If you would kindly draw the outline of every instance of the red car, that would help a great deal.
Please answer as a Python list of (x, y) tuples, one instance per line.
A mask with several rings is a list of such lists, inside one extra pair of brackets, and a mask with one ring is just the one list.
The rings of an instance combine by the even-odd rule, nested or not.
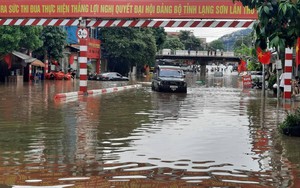
[(46, 73), (45, 75), (45, 79), (56, 80), (64, 80), (62, 79), (66, 80), (70, 80), (71, 78), (71, 74), (68, 73), (66, 74), (61, 71), (57, 71), (59, 72), (54, 72)]

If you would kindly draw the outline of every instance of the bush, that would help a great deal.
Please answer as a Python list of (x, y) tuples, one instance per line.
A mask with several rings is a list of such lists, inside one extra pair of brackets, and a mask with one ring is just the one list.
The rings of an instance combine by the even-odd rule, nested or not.
[(279, 124), (279, 128), (280, 132), (286, 135), (295, 136), (300, 136), (300, 108), (298, 108), (295, 113), (288, 113), (287, 117), (285, 118), (283, 122)]

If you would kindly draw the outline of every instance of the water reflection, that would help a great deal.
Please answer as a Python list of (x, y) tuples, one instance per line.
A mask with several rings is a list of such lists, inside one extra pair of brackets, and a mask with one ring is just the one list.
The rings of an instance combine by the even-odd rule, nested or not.
[[(299, 145), (299, 139), (281, 137), (276, 130), (277, 122), (285, 116), (284, 108), (277, 106), (277, 101), (268, 95), (263, 101), (259, 90), (242, 90), (240, 81), (237, 76), (227, 75), (221, 78), (208, 77), (204, 84), (197, 84), (198, 77), (192, 75), (188, 94), (176, 94), (152, 92), (150, 87), (98, 96), (83, 97), (78, 100), (59, 103), (53, 100), (54, 94), (78, 89), (78, 83), (69, 81), (36, 83), (13, 85), (0, 85), (1, 103), (0, 110), (0, 185), (19, 187), (23, 186), (92, 187), (148, 187), (202, 187), (297, 187), (299, 183), (299, 147), (292, 147)], [(119, 82), (89, 82), (89, 89), (119, 86), (125, 84)]]

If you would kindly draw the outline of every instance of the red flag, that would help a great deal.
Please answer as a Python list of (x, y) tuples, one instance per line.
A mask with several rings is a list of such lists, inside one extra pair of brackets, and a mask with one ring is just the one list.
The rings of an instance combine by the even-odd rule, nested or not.
[(297, 38), (296, 51), (296, 65), (299, 65), (300, 63), (300, 37)]
[(239, 73), (245, 71), (247, 71), (247, 65), (246, 60), (245, 62), (242, 58), (241, 61), (238, 66), (238, 71)]
[(12, 68), (11, 67), (12, 59), (12, 55), (10, 54), (8, 54), (4, 56), (4, 60), (8, 65), (8, 69)]
[(271, 52), (269, 51), (266, 52), (262, 51), (263, 50), (259, 47), (257, 47), (256, 52), (257, 52), (257, 56), (260, 63), (261, 62), (263, 64), (269, 64), (271, 59)]

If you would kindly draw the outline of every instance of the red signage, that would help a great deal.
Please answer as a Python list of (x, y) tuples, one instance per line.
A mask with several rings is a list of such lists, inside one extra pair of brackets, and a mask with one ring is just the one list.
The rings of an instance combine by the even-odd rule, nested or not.
[(88, 46), (87, 57), (93, 59), (100, 59), (100, 40), (90, 38), (86, 40), (88, 40), (88, 44), (87, 42)]
[(251, 88), (252, 86), (252, 82), (251, 75), (245, 75), (242, 77), (243, 81), (243, 88)]
[(253, 19), (257, 19), (257, 12), (246, 7), (243, 7), (240, 2), (233, 3), (232, 0), (183, 0), (113, 0), (115, 1), (107, 0), (96, 1), (94, 0), (68, 0), (64, 1), (60, 0), (0, 0), (0, 18), (77, 18), (81, 17), (86, 18), (117, 19), (115, 18), (162, 19)]

